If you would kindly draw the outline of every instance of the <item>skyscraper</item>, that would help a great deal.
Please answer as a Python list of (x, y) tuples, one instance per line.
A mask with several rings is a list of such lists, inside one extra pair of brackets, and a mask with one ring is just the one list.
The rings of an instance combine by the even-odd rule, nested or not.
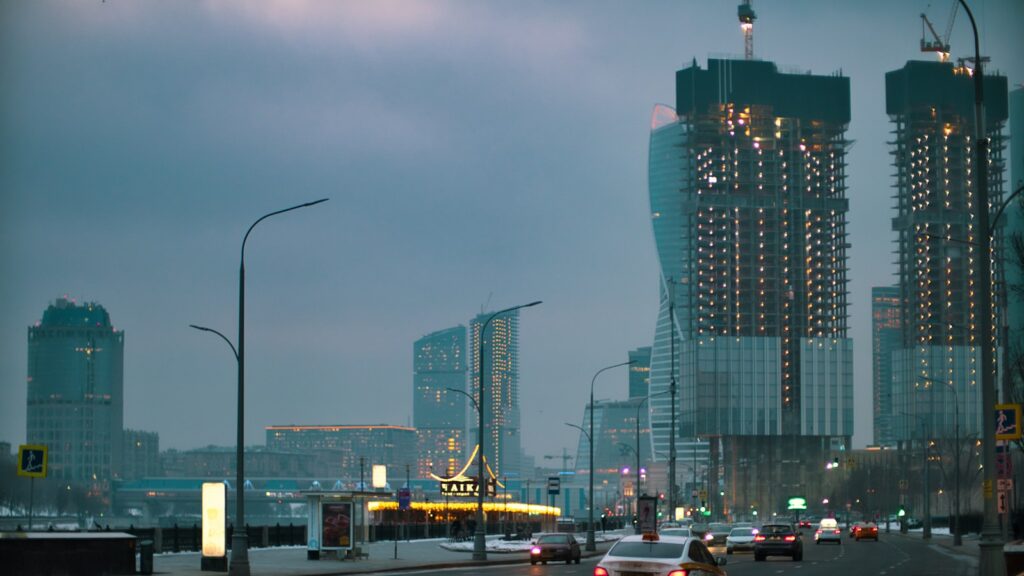
[[(898, 440), (907, 440), (925, 433), (933, 437), (952, 437), (958, 404), (961, 436), (981, 434), (981, 363), (980, 322), (975, 312), (980, 291), (990, 286), (988, 280), (976, 278), (976, 259), (981, 257), (975, 245), (977, 231), (974, 223), (973, 196), (975, 161), (974, 81), (968, 70), (948, 62), (910, 61), (901, 69), (886, 73), (886, 110), (894, 125), (893, 162), (896, 172), (896, 211), (892, 229), (897, 232), (898, 275), (902, 325), (901, 344), (893, 354), (893, 432)], [(989, 197), (992, 206), (999, 206), (1003, 195), (1003, 126), (1007, 118), (1007, 79), (1001, 75), (985, 74), (985, 131), (990, 138)], [(998, 317), (1003, 266), (999, 256), (992, 260), (994, 308)], [(1001, 236), (998, 227), (993, 235), (993, 254), (1001, 254)]]
[(629, 365), (629, 378), (628, 382), (629, 392), (629, 398), (642, 398), (648, 396), (650, 375), (651, 353), (651, 347), (641, 347), (628, 352), (628, 360), (634, 363)]
[(42, 320), (28, 329), (27, 442), (48, 446), (50, 476), (80, 483), (104, 492), (111, 481), (120, 474), (123, 434), (123, 361), (124, 333), (112, 327), (108, 312), (97, 303), (78, 304), (66, 298), (59, 298), (45, 310)]
[[(1006, 275), (1008, 303), (1007, 322), (1008, 332), (1007, 337), (1008, 361), (1014, 389), (1024, 390), (1024, 194), (1017, 196), (1007, 207), (1003, 217), (1006, 221), (1005, 245), (1008, 264)], [(1024, 185), (1024, 88), (1018, 88), (1009, 93), (1010, 149), (1012, 155), (1010, 161), (1010, 193)], [(1021, 398), (1017, 397), (1013, 401), (1017, 401)]]
[[(520, 473), (521, 448), (520, 433), (518, 327), (519, 310), (494, 317), (489, 324), (483, 338), (484, 380), (486, 387), (486, 400), (481, 408), (487, 427), (488, 436), (481, 442), (487, 463), (497, 476), (514, 476)], [(491, 313), (482, 313), (472, 320), (469, 331), (471, 345), (469, 351), (472, 356), (471, 395), (480, 403), (480, 376), (479, 353), (481, 340), (480, 329)], [(473, 431), (471, 438), (478, 438), (478, 419), (473, 417), (471, 427)]]
[(466, 327), (461, 325), (426, 335), (414, 343), (413, 424), (417, 431), (418, 454), (417, 459), (417, 472), (420, 477), (428, 477), (431, 472), (441, 475), (451, 475), (459, 470), (465, 449), (466, 397), (449, 389), (466, 392)]
[(892, 370), (891, 361), (893, 351), (900, 347), (902, 330), (900, 320), (901, 307), (898, 287), (872, 287), (872, 323), (873, 421), (874, 443), (881, 446), (890, 446), (895, 444), (895, 437), (892, 430), (893, 409), (892, 404)]
[[(708, 472), (713, 509), (719, 512), (753, 506), (781, 510), (784, 492), (779, 485), (812, 483), (829, 451), (846, 448), (853, 431), (852, 343), (847, 335), (846, 130), (851, 115), (848, 77), (781, 73), (768, 61), (710, 59), (706, 70), (694, 64), (676, 73), (676, 109), (657, 104), (652, 115), (649, 168), (649, 188), (653, 230), (660, 264), (660, 308), (652, 353), (650, 410), (655, 454), (669, 452), (672, 414), (668, 392), (673, 378), (677, 383), (676, 440), (709, 438)], [(727, 502), (715, 502), (716, 486), (727, 493)], [(786, 464), (786, 475), (779, 474), (784, 455), (800, 462)]]

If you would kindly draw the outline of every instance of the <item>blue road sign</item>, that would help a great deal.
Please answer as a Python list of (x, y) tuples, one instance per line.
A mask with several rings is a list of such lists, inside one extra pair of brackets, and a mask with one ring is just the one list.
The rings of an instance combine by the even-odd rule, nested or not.
[(995, 406), (995, 414), (996, 440), (1016, 440), (1021, 439), (1022, 435), (1021, 426), (1021, 406), (1018, 404), (1002, 404)]
[(47, 447), (42, 445), (23, 445), (19, 446), (17, 475), (36, 478), (44, 478), (47, 474)]
[(404, 511), (410, 509), (411, 499), (411, 491), (407, 488), (403, 488), (398, 491), (398, 499), (399, 509)]

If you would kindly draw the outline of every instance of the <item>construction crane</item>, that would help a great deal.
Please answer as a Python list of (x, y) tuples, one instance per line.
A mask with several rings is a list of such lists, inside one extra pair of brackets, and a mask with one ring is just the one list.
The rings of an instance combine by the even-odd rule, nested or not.
[[(958, 0), (953, 0), (944, 35), (940, 37), (931, 22), (923, 12), (920, 15), (922, 22), (922, 35), (920, 43), (920, 50), (923, 52), (937, 52), (940, 62), (945, 62), (949, 61), (950, 55), (950, 46), (949, 41), (952, 29), (957, 13), (959, 6)], [(934, 40), (931, 41), (927, 40), (927, 32), (930, 32)]]
[(542, 457), (546, 460), (562, 459), (562, 471), (564, 472), (568, 471), (568, 461), (573, 459), (573, 456), (569, 455), (567, 449), (563, 448), (563, 452), (562, 455), (545, 455)]
[(738, 18), (740, 22), (740, 27), (744, 37), (745, 59), (749, 60), (753, 59), (753, 24), (756, 19), (756, 15), (751, 6), (751, 0), (744, 0), (738, 7)]

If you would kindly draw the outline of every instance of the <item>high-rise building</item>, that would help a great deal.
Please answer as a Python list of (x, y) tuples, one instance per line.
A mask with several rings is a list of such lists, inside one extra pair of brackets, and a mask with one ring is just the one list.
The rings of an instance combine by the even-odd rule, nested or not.
[[(1024, 192), (1010, 202), (1005, 211), (1006, 226), (1004, 235), (1008, 265), (1006, 270), (1007, 294), (1007, 349), (1009, 358), (1005, 365), (1010, 366), (1009, 374), (1013, 380), (1013, 389), (1024, 390), (1024, 375), (1019, 367), (1024, 367), (1024, 346)], [(1018, 88), (1009, 93), (1010, 151), (1010, 193), (1014, 192), (1024, 185), (1024, 88)], [(1011, 395), (1014, 401), (1021, 399)]]
[(94, 303), (77, 304), (66, 298), (59, 298), (45, 310), (41, 321), (28, 328), (27, 442), (48, 446), (50, 477), (79, 482), (105, 493), (111, 480), (119, 477), (123, 435), (123, 361), (124, 333), (113, 327), (108, 313), (101, 305)]
[[(992, 284), (976, 277), (977, 231), (973, 216), (974, 172), (976, 168), (974, 95), (974, 81), (968, 70), (948, 62), (910, 61), (901, 69), (886, 73), (886, 110), (895, 127), (892, 152), (896, 178), (896, 214), (892, 226), (897, 235), (898, 280), (902, 330), (900, 347), (893, 352), (892, 431), (898, 441), (922, 437), (953, 437), (955, 419), (959, 417), (961, 437), (981, 434), (981, 363), (980, 320), (976, 312), (981, 290), (991, 288)], [(990, 139), (988, 176), (990, 204), (998, 207), (1003, 196), (1003, 127), (1007, 117), (1007, 80), (1004, 76), (985, 74), (985, 131)], [(992, 260), (994, 312), (998, 318), (1003, 269), (1000, 257)], [(993, 254), (1000, 255), (1002, 243), (998, 228), (993, 236)]]
[(893, 351), (900, 347), (902, 331), (900, 321), (901, 306), (898, 287), (872, 287), (872, 320), (873, 418), (874, 445), (886, 446), (894, 445), (896, 438), (892, 430), (893, 409), (892, 404), (892, 371), (891, 362)]
[(651, 347), (641, 347), (628, 352), (628, 359), (633, 363), (629, 365), (629, 378), (628, 382), (629, 392), (629, 398), (642, 398), (647, 396), (649, 389), (651, 354)]
[[(512, 477), (521, 473), (518, 332), (519, 310), (493, 317), (483, 337), (483, 380), (485, 384), (485, 401), (481, 407), (487, 427), (487, 436), (481, 442), (486, 461), (496, 475)], [(469, 328), (471, 363), (471, 395), (480, 404), (480, 364), (481, 326), (492, 314), (484, 312), (473, 319)], [(479, 438), (477, 414), (471, 420), (472, 438)]]
[[(782, 73), (769, 61), (709, 59), (706, 70), (694, 64), (676, 73), (676, 108), (655, 105), (651, 123), (649, 187), (652, 222), (660, 265), (660, 307), (652, 353), (649, 403), (655, 456), (669, 457), (671, 421), (676, 420), (677, 465), (688, 462), (687, 442), (707, 438), (707, 483), (714, 513), (748, 512), (751, 506), (783, 511), (785, 496), (808, 491), (829, 451), (848, 448), (853, 429), (853, 346), (847, 335), (846, 129), (850, 118), (850, 85), (847, 77)], [(675, 411), (670, 404), (672, 381), (677, 383)], [(715, 499), (722, 492), (728, 494), (724, 502)]]
[(413, 358), (414, 380), (413, 385), (413, 424), (417, 431), (418, 452), (417, 457), (417, 473), (419, 477), (428, 477), (430, 473), (449, 476), (455, 474), (461, 466), (465, 448), (466, 404), (466, 328), (461, 325), (426, 335), (414, 343)]

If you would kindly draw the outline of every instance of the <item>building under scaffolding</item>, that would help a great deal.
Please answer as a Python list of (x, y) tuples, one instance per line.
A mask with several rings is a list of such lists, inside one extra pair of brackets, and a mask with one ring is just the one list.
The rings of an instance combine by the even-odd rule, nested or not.
[(847, 335), (846, 129), (850, 118), (849, 79), (838, 74), (829, 76), (781, 73), (771, 61), (709, 59), (706, 70), (694, 65), (677, 72), (676, 107), (656, 106), (652, 120), (649, 177), (652, 220), (661, 269), (661, 306), (652, 354), (650, 411), (655, 455), (669, 453), (671, 366), (677, 367), (676, 442), (708, 441), (705, 489), (714, 516), (740, 517), (781, 511), (788, 496), (813, 496), (828, 457), (848, 448), (853, 424), (852, 344)]

